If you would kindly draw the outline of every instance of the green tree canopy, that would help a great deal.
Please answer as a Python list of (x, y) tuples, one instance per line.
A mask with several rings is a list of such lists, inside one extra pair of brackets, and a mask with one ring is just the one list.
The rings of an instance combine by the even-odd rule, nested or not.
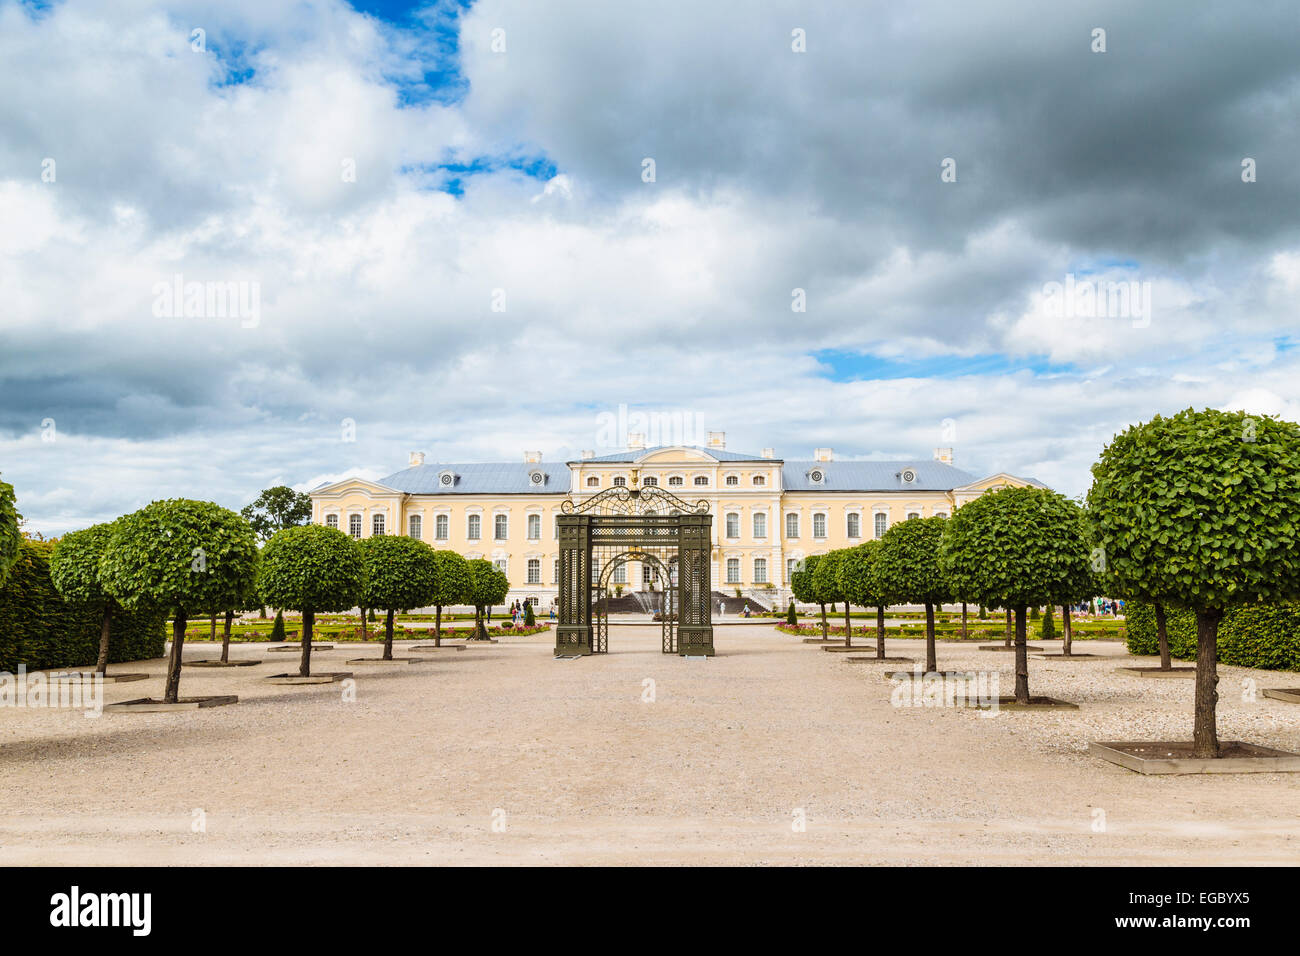
[(360, 551), (353, 539), (340, 530), (319, 525), (304, 525), (279, 530), (264, 547), (256, 586), (262, 599), (276, 608), (298, 610), (303, 616), (301, 676), (310, 676), (311, 633), (315, 613), (346, 611), (359, 604), (366, 583), (365, 569)]
[(116, 602), (103, 587), (100, 571), (100, 565), (111, 538), (113, 528), (110, 523), (102, 523), (89, 528), (64, 534), (54, 546), (50, 559), (50, 573), (52, 582), (60, 593), (69, 603), (88, 605), (97, 608), (102, 617), (101, 636), (96, 671), (102, 674), (106, 673), (110, 646), (111, 621)]
[(16, 508), (16, 500), (13, 486), (0, 480), (0, 586), (4, 583), (12, 566), (18, 557), (21, 538), (19, 527), (21, 517)]
[(441, 615), (443, 607), (463, 603), (470, 603), (472, 578), (468, 564), (462, 556), (451, 550), (435, 550), (433, 554), (434, 558), (434, 569), (433, 592), (428, 601), (435, 607), (435, 645), (440, 646), (441, 630)]
[(100, 579), (106, 591), (127, 608), (149, 605), (173, 609), (173, 641), (164, 701), (177, 702), (186, 621), (189, 616), (225, 606), (232, 596), (242, 593), (257, 570), (257, 544), (251, 528), (238, 514), (211, 502), (182, 499), (157, 501), (114, 522), (111, 535), (100, 562)]
[(876, 582), (875, 569), (881, 544), (880, 540), (871, 540), (845, 550), (839, 564), (838, 574), (840, 591), (848, 601), (862, 607), (878, 606), (887, 603)]
[(1209, 757), (1219, 753), (1215, 718), (1217, 627), (1226, 609), (1237, 604), (1276, 602), (1300, 597), (1300, 428), (1294, 423), (1244, 413), (1186, 409), (1170, 417), (1157, 416), (1114, 437), (1093, 467), (1093, 483), (1086, 499), (1107, 573), (1123, 594), (1147, 596), (1197, 613), (1198, 645), (1194, 742), (1196, 756)]
[(472, 559), (467, 562), (470, 574), (470, 587), (466, 597), (467, 602), (474, 606), (476, 619), (475, 631), (476, 637), (485, 638), (486, 632), (482, 618), (484, 609), (505, 601), (509, 588), (509, 582), (506, 574), (486, 559)]
[(844, 549), (831, 551), (820, 557), (813, 572), (813, 588), (819, 599), (819, 603), (834, 603), (845, 599), (838, 579)]
[(241, 514), (261, 539), (267, 540), (277, 532), (286, 528), (307, 524), (311, 520), (312, 508), (310, 496), (282, 484), (263, 490), (253, 502), (242, 509)]
[(413, 538), (394, 535), (376, 535), (356, 543), (363, 561), (365, 581), (362, 602), (365, 607), (383, 609), (386, 613), (384, 659), (392, 659), (394, 615), (397, 610), (423, 606), (430, 603), (435, 591), (436, 560), (434, 550), (423, 542)]
[(934, 606), (953, 598), (953, 588), (939, 565), (938, 551), (948, 519), (936, 516), (928, 518), (913, 518), (891, 525), (881, 539), (876, 561), (874, 580), (878, 591), (889, 598), (889, 603), (923, 604), (926, 613), (927, 673), (937, 669), (935, 646)]
[(797, 562), (795, 569), (791, 575), (790, 586), (795, 599), (802, 603), (822, 603), (818, 598), (814, 580), (814, 576), (820, 556), (809, 556)]

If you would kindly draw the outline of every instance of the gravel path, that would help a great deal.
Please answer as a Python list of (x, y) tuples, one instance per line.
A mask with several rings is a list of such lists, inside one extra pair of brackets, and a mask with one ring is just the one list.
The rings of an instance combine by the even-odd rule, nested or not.
[[(171, 714), (107, 714), (95, 720), (69, 711), (0, 709), (0, 864), (509, 863), (1284, 864), (1300, 859), (1300, 774), (1144, 777), (1085, 755), (1088, 739), (1189, 738), (1193, 682), (1118, 675), (1122, 644), (1091, 642), (1077, 649), (1114, 658), (1070, 662), (1030, 659), (1031, 691), (1080, 703), (1079, 712), (979, 714), (965, 709), (892, 707), (883, 665), (855, 663), (767, 627), (722, 625), (716, 629), (717, 658), (698, 662), (659, 654), (658, 628), (612, 626), (608, 656), (554, 662), (549, 633), (466, 650), (427, 652), (427, 664), (347, 667), (346, 658), (379, 653), (373, 645), (338, 645), (314, 659), (319, 670), (355, 670), (355, 701), (345, 700), (343, 685), (287, 687), (264, 684), (259, 677), (296, 668), (295, 654), (267, 655), (265, 645), (233, 645), (232, 655), (273, 659), (259, 667), (186, 670), (182, 695), (237, 693), (235, 706)], [(1300, 686), (1300, 677), (1222, 667), (1220, 735), (1300, 752), (1300, 706), (1243, 694), (1243, 686)], [(1013, 656), (940, 643), (939, 665), (953, 670), (998, 669), (1002, 693), (1011, 693)], [(162, 692), (163, 661), (126, 667), (150, 672), (151, 680), (105, 687), (110, 702)], [(922, 642), (890, 639), (890, 653), (922, 656)]]

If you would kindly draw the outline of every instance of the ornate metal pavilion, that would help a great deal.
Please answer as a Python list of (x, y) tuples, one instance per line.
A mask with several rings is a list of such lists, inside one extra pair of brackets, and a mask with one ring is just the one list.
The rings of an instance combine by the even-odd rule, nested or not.
[(608, 589), (615, 571), (629, 563), (640, 564), (663, 598), (660, 605), (662, 652), (688, 656), (715, 654), (711, 621), (710, 534), (712, 519), (705, 500), (691, 504), (656, 486), (639, 487), (635, 470), (629, 486), (615, 486), (579, 503), (564, 501), (558, 520), (560, 575), (555, 657), (608, 653)]

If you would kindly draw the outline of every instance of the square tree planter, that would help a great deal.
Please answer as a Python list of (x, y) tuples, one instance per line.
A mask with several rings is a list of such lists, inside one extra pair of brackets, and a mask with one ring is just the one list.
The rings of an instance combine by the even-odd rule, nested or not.
[(1173, 667), (1168, 670), (1163, 670), (1158, 666), (1128, 666), (1117, 668), (1117, 672), (1129, 674), (1140, 677), (1174, 679), (1195, 679), (1196, 667)]
[[(290, 652), (301, 653), (302, 650), (301, 645), (290, 645), (286, 646), (280, 646), (269, 648), (268, 652)], [(312, 652), (334, 649), (332, 644), (323, 644), (312, 642)]]
[(324, 684), (336, 682), (351, 678), (353, 676), (351, 672), (319, 672), (304, 677), (297, 674), (282, 674), (274, 675), (264, 678), (266, 682), (274, 684), (299, 685), (312, 684)]
[(856, 656), (852, 655), (846, 656), (845, 660), (855, 663), (914, 663), (915, 659), (909, 657), (889, 656), (882, 658), (873, 655), (860, 655)]
[(1220, 756), (1216, 758), (1201, 758), (1193, 756), (1193, 744), (1189, 741), (1131, 741), (1127, 742), (1089, 742), (1089, 754), (1143, 774), (1241, 773), (1262, 772), (1300, 772), (1300, 755), (1238, 741), (1220, 742)]
[(1300, 687), (1295, 688), (1284, 688), (1264, 689), (1262, 693), (1264, 697), (1292, 703), (1300, 703)]
[[(77, 682), (94, 681), (96, 674), (92, 671), (72, 671), (70, 672), (43, 672), (51, 682)], [(132, 682), (146, 679), (150, 675), (143, 673), (112, 673), (101, 676), (104, 683), (119, 683)]]
[(414, 645), (411, 649), (417, 651), (431, 651), (442, 650), (463, 651), (466, 645), (462, 643), (448, 645), (444, 643), (440, 646), (432, 644), (426, 644)]
[(350, 659), (346, 661), (349, 665), (358, 664), (411, 664), (424, 662), (427, 658), (411, 657), (398, 657), (396, 656), (390, 659), (385, 659), (381, 657)]
[[(979, 645), (979, 649), (983, 651), (1002, 652), (1015, 652), (1015, 645), (1010, 646), (1006, 646), (1002, 644), (989, 644), (987, 645)], [(1026, 645), (1027, 652), (1032, 653), (1042, 653), (1044, 649), (1030, 645)]]
[(187, 711), (227, 705), (237, 703), (238, 697), (234, 695), (219, 695), (212, 696), (180, 698), (175, 704), (152, 698), (142, 698), (107, 705), (103, 708), (106, 712), (127, 713), (146, 713)]
[(259, 660), (234, 660), (225, 662), (215, 659), (203, 659), (205, 660), (185, 661), (183, 667), (204, 667), (217, 668), (254, 666), (263, 662)]

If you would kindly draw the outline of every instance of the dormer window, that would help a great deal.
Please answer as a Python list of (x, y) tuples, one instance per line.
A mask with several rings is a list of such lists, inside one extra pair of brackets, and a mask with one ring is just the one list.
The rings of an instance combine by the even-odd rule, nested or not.
[(824, 484), (825, 478), (824, 470), (820, 468), (814, 468), (807, 471), (807, 476), (810, 483), (816, 485), (820, 485)]
[(546, 474), (542, 469), (534, 468), (529, 471), (528, 475), (529, 487), (535, 489), (543, 487), (546, 481)]
[(438, 490), (451, 490), (455, 485), (457, 475), (452, 471), (448, 470), (444, 470), (438, 473)]

